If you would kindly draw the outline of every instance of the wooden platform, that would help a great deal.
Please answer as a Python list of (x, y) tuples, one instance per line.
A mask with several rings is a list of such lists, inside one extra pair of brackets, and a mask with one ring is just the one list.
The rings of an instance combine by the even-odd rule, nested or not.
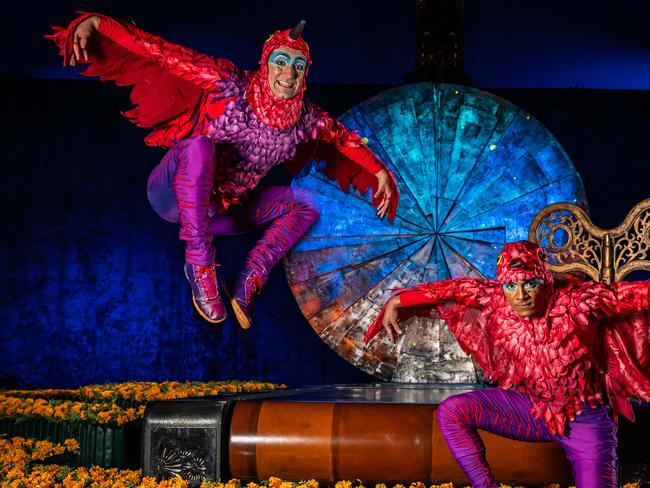
[[(178, 474), (190, 479), (194, 476), (198, 487), (201, 478), (220, 479), (238, 478), (243, 481), (259, 480), (274, 476), (289, 480), (314, 479), (327, 483), (338, 480), (361, 480), (365, 483), (382, 482), (453, 482), (467, 485), (467, 480), (453, 458), (438, 428), (435, 409), (448, 396), (470, 390), (468, 385), (379, 384), (375, 385), (340, 385), (281, 391), (245, 396), (231, 396), (153, 403), (146, 411), (143, 435), (143, 469), (145, 474), (166, 478)], [(571, 469), (561, 448), (553, 443), (528, 443), (513, 441), (481, 432), (487, 448), (488, 458), (498, 482), (523, 484), (572, 483)]]
[[(466, 478), (454, 460), (439, 430), (436, 417), (437, 405), (447, 396), (469, 390), (466, 386), (445, 386), (382, 384), (373, 386), (333, 386), (276, 398), (241, 401), (234, 406), (229, 437), (229, 467), (232, 476), (244, 480), (256, 480), (276, 476), (288, 479), (304, 479), (313, 478), (323, 481), (360, 479), (366, 482), (389, 481), (411, 481), (468, 483)], [(529, 484), (538, 484), (554, 482), (571, 483), (571, 469), (561, 448), (553, 443), (530, 443), (518, 442), (481, 432), (496, 479), (501, 482), (513, 481)]]

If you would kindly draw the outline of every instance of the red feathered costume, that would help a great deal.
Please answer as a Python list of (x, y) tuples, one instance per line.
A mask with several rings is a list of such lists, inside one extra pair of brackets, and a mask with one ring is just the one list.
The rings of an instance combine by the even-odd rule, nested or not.
[[(260, 181), (272, 167), (284, 163), (296, 173), (310, 160), (324, 160), (327, 164), (321, 169), (346, 192), (351, 185), (362, 194), (372, 187), (374, 206), (385, 206), (390, 221), (394, 219), (398, 198), (394, 177), (358, 137), (311, 102), (303, 99), (307, 71), (311, 61), (307, 44), (301, 36), (288, 30), (275, 32), (264, 45), (258, 71), (241, 71), (229, 60), (212, 58), (145, 32), (130, 24), (99, 14), (84, 13), (65, 28), (55, 28), (55, 33), (47, 37), (55, 41), (67, 65), (71, 60), (90, 63), (84, 74), (132, 86), (131, 99), (136, 107), (123, 114), (139, 126), (154, 129), (145, 139), (147, 144), (171, 149), (149, 179), (148, 195), (153, 207), (163, 218), (181, 224), (180, 238), (186, 241), (186, 275), (191, 285), (196, 308), (207, 321), (217, 323), (225, 319), (225, 310), (220, 297), (214, 269), (215, 255), (212, 239), (214, 234), (232, 234), (272, 222), (261, 241), (251, 252), (236, 287), (232, 305), (242, 327), (250, 326), (249, 308), (253, 296), (258, 293), (270, 270), (318, 218), (317, 211), (303, 193), (289, 189), (270, 191), (257, 189)], [(271, 53), (286, 48), (302, 55), (307, 63), (289, 84), (301, 82), (296, 94), (286, 99), (276, 95), (269, 85)], [(73, 52), (82, 31), (88, 35), (90, 25), (95, 28), (88, 45), (89, 60), (75, 58)], [(278, 73), (298, 67), (273, 65)], [(378, 193), (380, 174), (385, 182)]]
[[(650, 281), (605, 283), (563, 281), (555, 280), (546, 266), (544, 252), (534, 243), (523, 241), (505, 245), (497, 266), (497, 280), (451, 279), (397, 291), (402, 308), (397, 309), (400, 322), (414, 316), (443, 318), (465, 352), (473, 357), (484, 372), (487, 379), (510, 391), (474, 392), (463, 400), (453, 396), (439, 411), (440, 426), (452, 429), (467, 424), (513, 438), (575, 442), (578, 437), (583, 444), (598, 443), (600, 437), (589, 434), (581, 438), (578, 433), (593, 417), (599, 406), (608, 405), (614, 422), (619, 412), (633, 421), (633, 413), (628, 396), (650, 401)], [(446, 437), (454, 454), (474, 486), (493, 486), (479, 439), (466, 440), (472, 435), (453, 431)], [(539, 277), (545, 281), (545, 311), (530, 317), (521, 317), (508, 302), (502, 289), (504, 284), (524, 281)], [(602, 479), (611, 481), (614, 451), (608, 447), (598, 468), (577, 467), (573, 451), (563, 444), (574, 466), (577, 480), (593, 470)], [(367, 342), (382, 329), (385, 307), (366, 332)], [(513, 417), (524, 423), (526, 427), (512, 432)], [(615, 430), (612, 426), (605, 437), (615, 442)], [(506, 427), (501, 418), (510, 418), (510, 426)], [(503, 395), (517, 391), (521, 397)], [(450, 406), (457, 412), (449, 415)]]

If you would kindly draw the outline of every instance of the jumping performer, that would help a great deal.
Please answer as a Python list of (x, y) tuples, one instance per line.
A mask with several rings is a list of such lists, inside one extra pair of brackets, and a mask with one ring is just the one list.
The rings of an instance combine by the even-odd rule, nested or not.
[(144, 140), (149, 145), (170, 149), (149, 177), (148, 196), (153, 208), (163, 219), (180, 224), (180, 239), (185, 241), (185, 273), (192, 291), (194, 305), (202, 317), (213, 323), (223, 322), (227, 313), (215, 270), (216, 262), (213, 235), (235, 234), (265, 225), (269, 228), (248, 255), (243, 271), (238, 275), (231, 303), (240, 327), (250, 328), (252, 304), (268, 277), (270, 271), (318, 218), (318, 212), (307, 192), (285, 187), (259, 187), (259, 183), (272, 167), (284, 162), (292, 171), (298, 171), (310, 160), (327, 162), (321, 170), (346, 192), (351, 185), (362, 193), (371, 188), (378, 216), (393, 221), (399, 196), (393, 175), (360, 138), (304, 97), (306, 79), (311, 61), (308, 45), (302, 37), (303, 21), (292, 30), (276, 31), (264, 44), (258, 70), (242, 71), (228, 60), (212, 58), (145, 32), (131, 24), (100, 14), (84, 13), (64, 28), (54, 27), (55, 33), (46, 37), (55, 41), (66, 65), (90, 64), (83, 74), (132, 86), (131, 99), (135, 107), (124, 114), (138, 126), (154, 129)]

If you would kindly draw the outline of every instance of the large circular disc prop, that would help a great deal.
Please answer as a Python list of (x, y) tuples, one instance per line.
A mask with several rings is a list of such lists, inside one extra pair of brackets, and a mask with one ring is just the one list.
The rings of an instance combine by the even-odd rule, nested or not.
[(370, 194), (343, 193), (336, 184), (314, 168), (292, 184), (313, 191), (322, 213), (318, 222), (287, 257), (285, 263), (289, 284), (303, 313), (315, 331), (336, 352), (358, 368), (381, 379), (411, 382), (478, 382), (480, 374), (441, 321), (413, 319), (395, 346), (384, 334), (364, 347), (363, 334), (391, 293), (390, 289), (461, 276), (494, 277), (496, 260), (504, 242), (527, 238), (529, 225), (537, 213), (548, 204), (566, 201), (586, 206), (583, 186), (574, 166), (555, 138), (534, 118), (511, 103), (486, 92), (462, 86), (424, 83), (404, 86), (381, 93), (345, 113), (339, 120), (368, 139), (369, 147), (387, 163), (395, 175), (402, 195), (394, 224), (379, 220), (370, 202)]

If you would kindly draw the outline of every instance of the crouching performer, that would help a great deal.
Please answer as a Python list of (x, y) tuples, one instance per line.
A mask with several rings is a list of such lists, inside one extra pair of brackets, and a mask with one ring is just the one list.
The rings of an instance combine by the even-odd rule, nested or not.
[(259, 183), (272, 167), (284, 162), (296, 172), (310, 160), (326, 161), (323, 172), (347, 191), (350, 185), (362, 193), (372, 187), (378, 216), (394, 219), (398, 194), (393, 176), (357, 135), (330, 117), (316, 105), (303, 98), (306, 78), (311, 61), (308, 45), (302, 37), (303, 21), (292, 30), (277, 31), (265, 42), (257, 71), (242, 71), (227, 59), (216, 59), (172, 43), (105, 15), (84, 13), (65, 28), (55, 28), (55, 33), (47, 37), (55, 41), (66, 65), (90, 63), (84, 74), (124, 85), (132, 85), (131, 101), (137, 106), (124, 114), (139, 126), (154, 129), (144, 140), (149, 145), (170, 149), (149, 177), (148, 196), (153, 208), (163, 219), (180, 224), (180, 239), (185, 241), (185, 273), (192, 291), (194, 305), (202, 317), (213, 324), (223, 322), (227, 313), (215, 270), (216, 260), (213, 236), (238, 234), (267, 224), (267, 230), (250, 253), (236, 283), (231, 303), (239, 324), (244, 328), (250, 328), (252, 304), (268, 277), (270, 271), (318, 218), (318, 212), (307, 192), (285, 187), (259, 187)]
[(451, 279), (400, 290), (387, 303), (366, 334), (366, 343), (383, 329), (394, 342), (401, 333), (400, 323), (414, 315), (444, 318), (464, 351), (472, 356), (490, 381), (498, 382), (499, 388), (482, 389), (449, 397), (438, 406), (438, 423), (453, 455), (474, 487), (497, 487), (486, 460), (485, 447), (476, 429), (523, 441), (554, 441), (562, 446), (572, 466), (577, 487), (617, 487), (616, 423), (619, 412), (633, 421), (633, 412), (628, 397), (650, 400), (650, 351), (648, 314), (642, 312), (650, 309), (650, 281), (605, 283), (559, 281), (548, 271), (544, 251), (531, 241), (521, 241), (505, 245), (497, 263), (497, 280)]

